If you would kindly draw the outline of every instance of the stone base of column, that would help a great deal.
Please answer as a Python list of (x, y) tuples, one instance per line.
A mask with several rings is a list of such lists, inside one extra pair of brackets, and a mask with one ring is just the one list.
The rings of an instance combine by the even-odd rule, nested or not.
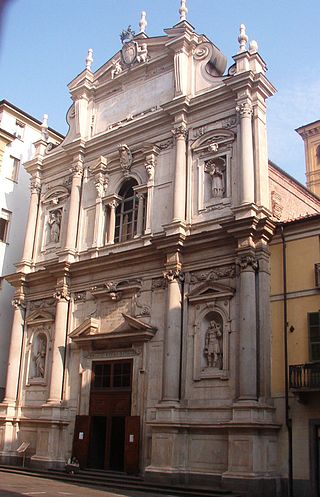
[(232, 422), (237, 423), (259, 423), (274, 424), (275, 422), (274, 415), (275, 417), (275, 409), (273, 406), (260, 402), (256, 400), (239, 400), (233, 404), (232, 411)]
[(174, 220), (170, 223), (163, 226), (167, 236), (172, 235), (177, 235), (177, 234), (185, 236), (189, 233), (189, 229), (184, 221), (178, 220)]
[(257, 214), (259, 209), (258, 208), (255, 204), (249, 203), (245, 203), (232, 209), (233, 212), (235, 216), (235, 219), (238, 220), (246, 218), (255, 217)]
[(22, 273), (27, 274), (31, 272), (33, 268), (33, 264), (29, 261), (25, 260), (23, 260), (16, 265), (16, 268), (17, 272), (21, 272)]
[(74, 262), (78, 254), (76, 250), (72, 249), (64, 249), (66, 250), (58, 251), (56, 253), (59, 258), (59, 262)]

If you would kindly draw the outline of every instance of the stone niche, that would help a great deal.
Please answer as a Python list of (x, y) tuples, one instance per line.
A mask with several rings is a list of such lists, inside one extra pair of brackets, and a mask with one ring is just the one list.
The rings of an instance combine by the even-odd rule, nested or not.
[(195, 213), (199, 214), (208, 211), (223, 209), (231, 204), (232, 190), (231, 186), (233, 146), (235, 135), (232, 130), (221, 129), (217, 129), (206, 133), (194, 141), (192, 145), (194, 184), (198, 185), (197, 191), (195, 191)]
[(52, 327), (54, 319), (53, 315), (47, 311), (40, 309), (31, 312), (26, 320), (28, 341), (27, 344), (27, 365), (26, 382), (28, 386), (39, 385), (46, 386), (48, 380), (50, 359), (49, 356), (51, 348), (52, 336)]
[(204, 379), (216, 378), (227, 379), (229, 374), (229, 335), (231, 331), (230, 320), (230, 302), (234, 294), (234, 289), (225, 285), (218, 283), (207, 281), (194, 288), (188, 295), (189, 303), (193, 306), (192, 310), (193, 320), (193, 380), (198, 381)]

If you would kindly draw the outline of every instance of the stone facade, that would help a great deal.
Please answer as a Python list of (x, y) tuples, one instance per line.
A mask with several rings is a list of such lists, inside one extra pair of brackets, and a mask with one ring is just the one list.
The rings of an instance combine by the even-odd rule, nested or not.
[[(0, 409), (1, 420), (0, 443), (2, 460), (13, 460), (18, 443), (30, 441), (32, 463), (50, 466), (64, 465), (67, 458), (75, 454), (82, 464), (143, 473), (146, 478), (221, 484), (233, 488), (243, 487), (252, 495), (275, 496), (278, 477), (278, 425), (271, 397), (270, 372), (270, 278), (268, 245), (277, 219), (271, 212), (264, 101), (276, 91), (265, 75), (266, 68), (254, 42), (247, 51), (247, 35), (241, 26), (239, 51), (226, 75), (226, 57), (203, 35), (198, 35), (186, 20), (185, 2), (181, 2), (180, 23), (165, 31), (165, 37), (148, 38), (143, 31), (135, 37), (130, 29), (122, 33), (122, 49), (94, 74), (91, 70), (92, 50), (87, 57), (86, 69), (68, 85), (74, 103), (68, 112), (69, 133), (61, 145), (48, 152), (44, 142), (38, 142), (36, 158), (26, 165), (34, 181), (24, 253), (17, 273), (9, 277), (16, 294), (6, 398)], [(22, 302), (26, 309), (25, 317), (21, 311)]]

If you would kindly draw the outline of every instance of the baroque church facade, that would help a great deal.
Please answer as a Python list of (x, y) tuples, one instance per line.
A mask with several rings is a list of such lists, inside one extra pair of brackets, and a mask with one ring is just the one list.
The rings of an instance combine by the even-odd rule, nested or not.
[[(317, 213), (320, 204), (306, 194), (293, 195), (294, 183), (287, 189), (282, 171), (268, 164), (266, 132), (266, 99), (276, 91), (266, 77), (266, 67), (254, 41), (249, 44), (243, 24), (240, 29), (239, 47), (232, 66), (226, 71), (226, 58), (206, 36), (197, 34), (186, 18), (185, 2), (181, 2), (180, 22), (158, 37), (147, 37), (143, 14), (138, 36), (129, 29), (122, 33), (122, 49), (96, 72), (91, 72), (92, 50), (88, 52), (85, 70), (68, 85), (73, 103), (67, 115), (70, 130), (62, 144), (49, 148), (44, 138), (36, 142), (36, 157), (25, 166), (32, 177), (31, 199), (23, 259), (8, 280), (15, 288), (14, 315), (5, 400), (0, 406), (0, 460), (14, 461), (17, 446), (23, 441), (30, 443), (32, 465), (63, 466), (70, 455), (76, 456), (82, 466), (139, 472), (155, 480), (219, 483), (237, 489), (240, 483), (253, 495), (276, 495), (277, 482), (287, 474), (279, 472), (278, 434), (280, 428), (270, 395), (271, 345), (269, 243), (277, 220), (293, 211)], [(287, 201), (280, 206), (281, 192)]]

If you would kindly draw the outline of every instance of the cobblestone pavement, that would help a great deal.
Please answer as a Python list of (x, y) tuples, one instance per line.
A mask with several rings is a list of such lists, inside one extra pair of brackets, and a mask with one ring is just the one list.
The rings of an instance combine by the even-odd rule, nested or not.
[[(0, 472), (0, 497), (19, 497), (23, 496), (36, 497), (155, 497), (148, 493), (130, 491), (116, 490), (112, 491), (72, 484), (54, 480), (10, 473)], [(157, 494), (157, 497), (171, 497), (166, 494)]]

